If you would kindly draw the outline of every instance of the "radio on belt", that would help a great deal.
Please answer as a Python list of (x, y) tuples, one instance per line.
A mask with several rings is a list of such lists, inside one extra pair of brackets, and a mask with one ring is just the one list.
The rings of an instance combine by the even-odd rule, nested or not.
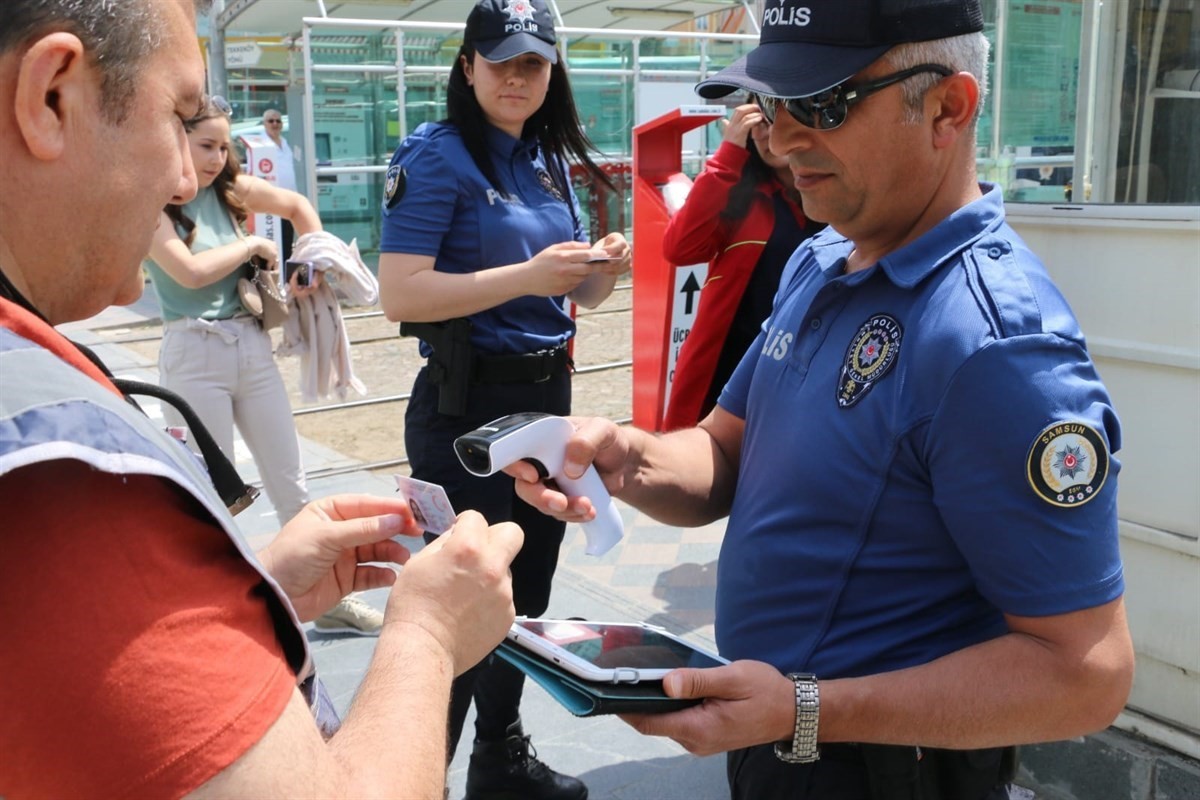
[(563, 474), (565, 446), (574, 429), (570, 422), (562, 417), (536, 412), (527, 412), (504, 416), (456, 439), (453, 448), (467, 472), (482, 477), (490, 476), (521, 459), (532, 463), (544, 477), (552, 478), (567, 496), (584, 496), (589, 498), (596, 510), (596, 519), (582, 525), (587, 541), (586, 554), (603, 555), (623, 537), (623, 524), (618, 510), (594, 467), (590, 465), (580, 478), (572, 479)]

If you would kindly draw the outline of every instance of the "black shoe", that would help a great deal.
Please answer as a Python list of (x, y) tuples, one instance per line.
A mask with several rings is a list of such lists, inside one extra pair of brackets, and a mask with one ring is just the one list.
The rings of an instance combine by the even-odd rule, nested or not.
[(588, 793), (586, 785), (578, 779), (555, 772), (536, 758), (536, 753), (518, 721), (508, 727), (506, 738), (500, 741), (475, 741), (467, 772), (465, 800), (586, 800)]

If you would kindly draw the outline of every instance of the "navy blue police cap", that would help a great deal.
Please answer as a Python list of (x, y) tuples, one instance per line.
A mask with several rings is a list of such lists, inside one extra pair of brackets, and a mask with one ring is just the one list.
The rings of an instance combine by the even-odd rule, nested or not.
[(983, 20), (979, 0), (766, 0), (761, 26), (760, 43), (754, 50), (696, 86), (696, 93), (707, 99), (720, 98), (738, 89), (774, 97), (807, 97), (837, 86), (872, 63), (898, 43), (938, 40), (983, 30)]
[(463, 40), (474, 46), (475, 50), (488, 61), (503, 62), (527, 53), (535, 53), (556, 64), (558, 60), (554, 23), (545, 0), (479, 0), (468, 16)]

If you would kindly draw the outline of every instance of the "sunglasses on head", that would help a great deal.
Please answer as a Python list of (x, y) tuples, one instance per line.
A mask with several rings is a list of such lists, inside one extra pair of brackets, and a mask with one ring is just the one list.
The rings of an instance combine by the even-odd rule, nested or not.
[(223, 96), (217, 95), (210, 96), (209, 101), (218, 111), (227, 116), (232, 116), (233, 110), (230, 104)]
[(941, 65), (923, 64), (850, 88), (842, 84), (810, 96), (795, 98), (782, 98), (755, 94), (755, 99), (768, 123), (774, 123), (780, 104), (800, 125), (817, 130), (831, 130), (840, 127), (845, 121), (850, 107), (864, 99), (871, 94), (919, 74), (933, 72), (946, 77), (954, 72)]

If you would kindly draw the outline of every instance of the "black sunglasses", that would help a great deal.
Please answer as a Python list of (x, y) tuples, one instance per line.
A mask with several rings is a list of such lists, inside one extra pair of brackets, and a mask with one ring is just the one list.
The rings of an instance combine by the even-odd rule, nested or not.
[(943, 65), (922, 64), (849, 89), (843, 83), (811, 96), (795, 98), (784, 98), (756, 95), (756, 101), (768, 123), (774, 123), (778, 108), (781, 104), (795, 120), (802, 125), (816, 130), (831, 130), (840, 127), (845, 121), (850, 107), (864, 99), (871, 94), (919, 74), (933, 72), (946, 77), (954, 72)]

